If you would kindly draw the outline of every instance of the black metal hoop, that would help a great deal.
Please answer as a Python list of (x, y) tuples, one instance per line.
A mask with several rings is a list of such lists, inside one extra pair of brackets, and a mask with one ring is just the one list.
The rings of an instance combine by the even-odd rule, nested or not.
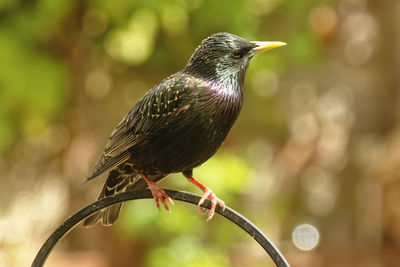
[[(152, 193), (148, 190), (140, 190), (136, 191), (132, 191), (106, 197), (95, 202), (85, 207), (74, 214), (61, 224), (50, 236), (41, 247), (34, 260), (31, 266), (34, 267), (42, 267), (51, 251), (59, 240), (78, 223), (90, 215), (97, 211), (117, 203), (124, 202), (130, 200), (152, 198)], [(290, 266), (282, 254), (274, 244), (262, 231), (245, 217), (227, 206), (223, 212), (218, 206), (216, 212), (236, 224), (245, 231), (259, 243), (270, 256), (274, 262), (279, 267), (288, 267)], [(164, 190), (173, 199), (197, 205), (197, 204), (201, 197), (199, 195), (187, 192), (171, 190)], [(210, 208), (210, 201), (206, 200), (202, 206), (206, 208)]]

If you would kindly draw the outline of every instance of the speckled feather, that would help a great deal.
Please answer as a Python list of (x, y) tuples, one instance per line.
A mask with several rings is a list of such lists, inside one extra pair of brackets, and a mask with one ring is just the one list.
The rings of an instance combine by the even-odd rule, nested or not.
[[(89, 180), (105, 172), (109, 172), (107, 180), (98, 198), (124, 191), (146, 187), (138, 172), (147, 175), (152, 181), (157, 181), (169, 174), (179, 172), (188, 173), (211, 157), (221, 145), (239, 114), (242, 104), (242, 91), (245, 72), (251, 57), (235, 61), (232, 57), (232, 51), (238, 51), (244, 54), (254, 47), (249, 41), (227, 33), (219, 33), (205, 39), (192, 56), (187, 66), (181, 71), (165, 79), (146, 93), (143, 97), (122, 120), (112, 133), (101, 158), (85, 180)], [(106, 225), (112, 224), (116, 219), (120, 209), (120, 204), (100, 212), (87, 219), (84, 225), (91, 225), (100, 220)]]

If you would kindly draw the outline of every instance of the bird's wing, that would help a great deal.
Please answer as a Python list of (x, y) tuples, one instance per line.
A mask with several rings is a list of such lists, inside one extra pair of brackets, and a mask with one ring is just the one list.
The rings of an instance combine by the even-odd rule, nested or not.
[(110, 136), (103, 153), (101, 157), (96, 164), (92, 169), (87, 177), (86, 176), (85, 182), (97, 176), (114, 168), (129, 159), (130, 154), (127, 150), (141, 139), (140, 135), (130, 134), (127, 130), (127, 116), (125, 116), (118, 125), (115, 129)]
[(169, 77), (156, 86), (143, 97), (122, 120), (111, 134), (102, 156), (85, 180), (85, 182), (101, 174), (114, 168), (129, 159), (130, 155), (128, 150), (137, 144), (146, 140), (147, 136), (152, 134), (156, 130), (165, 125), (173, 118), (175, 119), (179, 114), (183, 114), (190, 106), (190, 102), (196, 100), (193, 98), (188, 101), (184, 98), (186, 94), (192, 96), (192, 94), (187, 94), (189, 90), (196, 90), (196, 81), (193, 77), (181, 74), (182, 75), (174, 75)]
[(128, 127), (130, 119), (127, 114), (121, 121), (115, 129), (110, 136), (107, 144), (104, 151), (104, 155), (107, 156), (115, 157), (125, 151), (132, 146), (143, 139), (144, 135), (137, 134), (134, 132), (129, 131)]

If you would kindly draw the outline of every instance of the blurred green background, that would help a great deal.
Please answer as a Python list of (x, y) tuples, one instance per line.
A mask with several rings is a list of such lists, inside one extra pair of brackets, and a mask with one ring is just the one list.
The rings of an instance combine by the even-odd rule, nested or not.
[[(215, 156), (195, 171), (195, 176), (214, 190), (227, 204), (252, 220), (275, 242), (293, 266), (400, 266), (400, 131), (399, 126), (400, 52), (400, 0), (250, 0), (246, 1), (178, 0), (35, 0), (1, 0), (0, 5), (0, 266), (16, 267), (29, 266), (40, 246), (54, 229), (72, 213), (95, 200), (105, 177), (101, 177), (81, 186), (82, 181), (98, 158), (111, 131), (130, 108), (143, 94), (163, 78), (181, 69), (201, 40), (215, 32), (226, 31), (251, 40), (286, 41), (288, 46), (258, 55), (252, 60), (246, 76), (244, 108), (223, 146)], [(75, 228), (61, 241), (49, 257), (47, 266), (65, 267), (156, 266), (222, 267), (227, 266), (274, 266), (265, 252), (245, 233), (217, 215), (209, 224), (193, 205), (177, 202), (171, 213), (157, 211), (152, 199), (126, 203), (118, 222), (112, 227)], [(161, 183), (163, 187), (201, 193), (179, 174), (170, 177)]]

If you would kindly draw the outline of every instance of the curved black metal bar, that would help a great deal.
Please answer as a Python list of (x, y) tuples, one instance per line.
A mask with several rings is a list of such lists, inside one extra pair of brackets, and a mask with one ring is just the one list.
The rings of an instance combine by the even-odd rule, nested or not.
[[(95, 202), (87, 206), (74, 214), (61, 224), (51, 235), (42, 246), (36, 256), (31, 266), (34, 267), (42, 267), (49, 254), (59, 240), (78, 223), (90, 215), (97, 211), (114, 204), (130, 200), (139, 199), (152, 198), (152, 193), (148, 190), (140, 190), (136, 191), (132, 191), (106, 197)], [(290, 266), (282, 254), (277, 248), (262, 231), (245, 217), (227, 206), (223, 212), (218, 206), (216, 212), (234, 223), (244, 230), (259, 243), (270, 256), (278, 267), (288, 267)], [(197, 205), (198, 201), (200, 200), (200, 196), (192, 193), (172, 190), (164, 190), (173, 199), (190, 203)], [(210, 208), (210, 201), (206, 201), (202, 206), (206, 208)]]

